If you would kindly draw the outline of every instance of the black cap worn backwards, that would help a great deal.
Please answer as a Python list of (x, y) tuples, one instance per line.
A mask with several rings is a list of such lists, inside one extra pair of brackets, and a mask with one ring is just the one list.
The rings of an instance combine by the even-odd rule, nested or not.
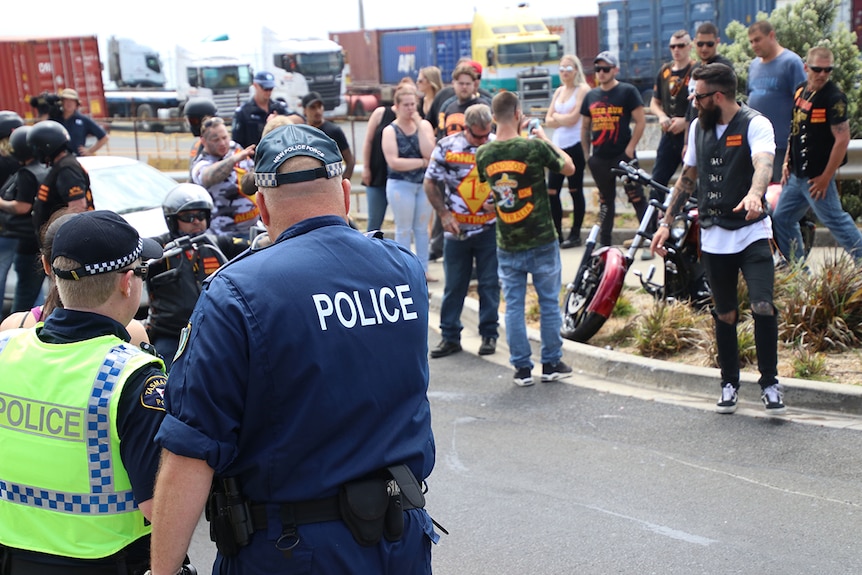
[[(314, 180), (320, 178), (334, 178), (342, 175), (344, 171), (343, 158), (336, 143), (319, 129), (303, 124), (291, 124), (275, 129), (262, 138), (255, 150), (255, 182), (258, 187), (274, 188), (280, 185)], [(278, 174), (279, 167), (287, 160), (296, 156), (306, 156), (318, 159), (323, 164), (320, 168)]]
[(55, 276), (69, 280), (77, 280), (82, 277), (106, 273), (125, 268), (139, 259), (146, 260), (161, 257), (164, 252), (157, 242), (148, 238), (140, 238), (138, 231), (116, 213), (106, 210), (78, 213), (63, 223), (56, 233), (52, 246), (52, 257), (62, 256), (81, 263), (81, 267), (74, 270), (62, 270), (52, 266)]

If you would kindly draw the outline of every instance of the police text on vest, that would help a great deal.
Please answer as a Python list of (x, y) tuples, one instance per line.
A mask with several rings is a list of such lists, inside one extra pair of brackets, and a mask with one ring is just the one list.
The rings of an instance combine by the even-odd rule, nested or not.
[(402, 284), (392, 288), (387, 286), (377, 289), (371, 288), (366, 291), (355, 290), (351, 293), (340, 291), (333, 295), (320, 293), (312, 296), (322, 332), (329, 328), (328, 321), (335, 317), (343, 327), (352, 328), (358, 325), (363, 327), (372, 325), (417, 319), (417, 312), (409, 309), (413, 304), (413, 299), (410, 295), (410, 285)]

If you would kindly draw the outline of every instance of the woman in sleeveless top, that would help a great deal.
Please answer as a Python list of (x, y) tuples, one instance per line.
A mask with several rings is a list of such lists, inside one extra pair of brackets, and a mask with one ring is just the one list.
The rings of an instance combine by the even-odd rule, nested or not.
[(560, 76), (562, 84), (555, 92), (545, 119), (545, 125), (554, 129), (553, 142), (561, 148), (572, 158), (575, 165), (575, 173), (568, 177), (568, 189), (573, 202), (572, 227), (565, 239), (562, 228), (562, 207), (560, 194), (565, 176), (555, 172), (549, 172), (548, 188), (552, 214), (562, 249), (581, 245), (580, 232), (585, 212), (585, 201), (583, 190), (585, 159), (581, 145), (581, 123), (580, 109), (584, 98), (590, 87), (585, 81), (580, 59), (573, 55), (564, 55), (560, 62)]
[(424, 175), (434, 146), (433, 130), (430, 123), (420, 118), (417, 112), (417, 97), (415, 89), (404, 87), (397, 90), (395, 96), (396, 119), (383, 130), (382, 147), (388, 167), (388, 175), (386, 183), (386, 196), (395, 220), (395, 241), (410, 249), (411, 238), (415, 245), (415, 250), (427, 273), (429, 246), (429, 234), (428, 230), (432, 209), (423, 188)]

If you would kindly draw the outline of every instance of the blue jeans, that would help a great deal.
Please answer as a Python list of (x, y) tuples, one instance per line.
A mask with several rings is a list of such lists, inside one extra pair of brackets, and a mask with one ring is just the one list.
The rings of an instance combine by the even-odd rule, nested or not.
[(381, 229), (384, 219), (387, 206), (387, 197), (385, 187), (366, 186), (366, 190), (367, 212), (368, 216), (367, 225), (367, 231), (372, 231)]
[(6, 292), (5, 290), (8, 272), (12, 265), (18, 244), (18, 238), (0, 237), (0, 286), (3, 290), (4, 296)]
[(506, 305), (505, 318), (507, 341), (510, 352), (510, 363), (517, 369), (525, 367), (532, 368), (531, 349), (526, 330), (525, 309), (525, 300), (528, 274), (532, 274), (532, 282), (538, 296), (540, 311), (541, 358), (542, 364), (556, 364), (562, 357), (562, 338), (560, 334), (562, 319), (559, 303), (559, 296), (561, 288), (561, 261), (557, 241), (524, 251), (512, 252), (497, 248), (498, 272)]
[(830, 231), (838, 243), (857, 261), (862, 261), (862, 235), (849, 214), (845, 212), (841, 204), (834, 178), (830, 182), (825, 196), (818, 200), (812, 199), (809, 190), (810, 186), (807, 179), (791, 175), (784, 186), (773, 217), (774, 221), (773, 227), (778, 248), (788, 260), (804, 259), (804, 252), (799, 224), (799, 221), (809, 208), (812, 208), (816, 216)]
[(464, 302), (470, 283), (474, 258), (476, 263), (479, 303), (479, 334), (483, 337), (498, 338), (498, 310), (500, 298), (500, 291), (497, 270), (498, 265), (495, 226), (463, 240), (445, 238), (443, 247), (445, 282), (440, 314), (441, 320), (440, 325), (442, 337), (445, 341), (459, 342), (463, 326), (460, 319)]
[(405, 247), (410, 248), (412, 239), (415, 246), (414, 252), (419, 258), (426, 272), (428, 268), (429, 244), (429, 226), (432, 209), (431, 205), (424, 191), (423, 183), (414, 183), (403, 180), (387, 179), (386, 195), (389, 206), (391, 206), (396, 225), (395, 241)]

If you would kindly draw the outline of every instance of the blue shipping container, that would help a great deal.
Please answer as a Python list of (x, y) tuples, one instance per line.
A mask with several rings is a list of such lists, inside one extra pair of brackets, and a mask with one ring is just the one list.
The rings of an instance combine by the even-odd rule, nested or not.
[(397, 84), (403, 77), (410, 77), (415, 81), (421, 68), (435, 64), (436, 48), (434, 41), (434, 33), (429, 30), (415, 30), (417, 31), (387, 32), (380, 35), (380, 59), (382, 76), (381, 81), (385, 84)]
[(663, 0), (660, 4), (651, 0), (614, 0), (599, 3), (600, 49), (613, 51), (620, 58), (620, 72), (617, 78), (634, 84), (642, 91), (650, 90), (660, 66), (671, 59), (668, 44), (673, 33), (681, 29), (687, 30), (693, 38), (699, 24), (709, 21), (716, 23), (724, 40), (724, 31), (729, 21), (738, 20), (747, 26), (754, 22), (758, 12), (770, 13), (775, 8), (775, 0)]
[(471, 32), (470, 28), (464, 28), (462, 29), (447, 29), (435, 30), (436, 65), (441, 71), (441, 76), (444, 86), (450, 83), (452, 74), (456, 66), (457, 61), (462, 57), (472, 58)]

